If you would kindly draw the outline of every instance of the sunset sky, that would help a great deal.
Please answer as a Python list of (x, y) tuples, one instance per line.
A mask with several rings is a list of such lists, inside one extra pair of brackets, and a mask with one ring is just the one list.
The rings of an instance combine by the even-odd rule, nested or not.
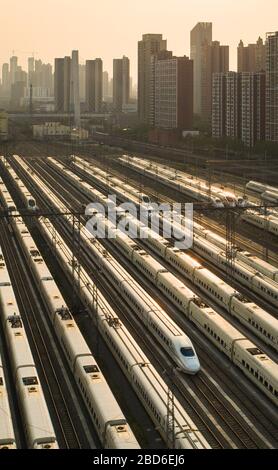
[(168, 49), (179, 55), (190, 54), (190, 30), (199, 21), (213, 21), (213, 38), (230, 45), (230, 69), (236, 69), (236, 46), (241, 38), (246, 43), (256, 41), (259, 35), (265, 38), (265, 32), (278, 30), (278, 0), (170, 0), (55, 0), (0, 0), (1, 13), (0, 44), (0, 63), (7, 62), (13, 50), (20, 59), (20, 65), (26, 65), (26, 60), (33, 50), (42, 60), (53, 63), (53, 58), (68, 55), (72, 49), (79, 49), (81, 61), (90, 58), (101, 57), (104, 61), (104, 69), (112, 72), (112, 60), (125, 54), (130, 57), (132, 74), (136, 82), (137, 66), (137, 42), (143, 33), (162, 33), (168, 41)]

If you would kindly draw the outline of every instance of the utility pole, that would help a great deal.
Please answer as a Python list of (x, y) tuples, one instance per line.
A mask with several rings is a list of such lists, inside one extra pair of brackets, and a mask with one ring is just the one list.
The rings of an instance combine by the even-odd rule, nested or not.
[(226, 211), (226, 258), (227, 274), (233, 282), (234, 277), (235, 259), (236, 252), (235, 237), (235, 211), (231, 209), (227, 208)]
[[(175, 449), (175, 412), (174, 395), (169, 385), (167, 392), (167, 440), (168, 448), (171, 449)], [(173, 369), (171, 368), (169, 372), (170, 384), (172, 383), (173, 373)]]

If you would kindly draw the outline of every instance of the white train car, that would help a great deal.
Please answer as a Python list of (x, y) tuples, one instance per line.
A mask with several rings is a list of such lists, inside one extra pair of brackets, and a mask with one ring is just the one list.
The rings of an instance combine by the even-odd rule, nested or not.
[(24, 206), (23, 208), (29, 210), (29, 211), (34, 212), (37, 208), (35, 199), (33, 198), (31, 194), (24, 185), (18, 176), (8, 163), (6, 163), (2, 160), (0, 158), (0, 168), (1, 168), (3, 172), (7, 172), (10, 176), (11, 180), (19, 193), (20, 193)]
[(54, 449), (58, 448), (57, 441), (45, 399), (27, 337), (19, 311), (11, 283), (2, 252), (1, 251), (2, 260), (1, 265), (2, 271), (2, 275), (0, 287), (0, 308), (3, 327), (7, 342), (9, 354), (21, 412), (28, 448), (37, 449)]
[[(174, 359), (182, 370), (190, 374), (195, 373), (199, 372), (200, 366), (196, 353), (196, 369), (194, 373), (192, 366), (192, 359), (188, 360), (182, 351), (183, 343), (186, 348), (190, 344), (194, 352), (194, 348), (190, 340), (175, 324), (158, 305), (127, 273), (112, 257), (103, 254), (103, 249), (99, 243), (95, 243), (95, 238), (90, 234), (88, 230), (84, 229), (81, 232), (81, 238), (86, 245), (90, 247), (90, 251), (94, 250), (95, 256), (94, 261), (98, 260), (100, 267), (104, 269), (110, 281), (125, 298), (127, 302), (143, 320), (152, 333), (161, 344)], [(165, 329), (164, 318), (167, 318), (168, 328)]]
[(267, 185), (265, 184), (254, 181), (250, 181), (246, 184), (246, 188), (255, 192), (262, 193), (266, 190)]
[[(1, 354), (0, 355), (0, 450), (13, 449), (17, 448), (11, 413), (6, 383), (5, 381), (4, 370), (2, 363)], [(0, 253), (0, 274), (1, 272), (1, 255)]]
[[(99, 330), (108, 346), (147, 412), (151, 418), (165, 442), (167, 443), (167, 399), (168, 387), (126, 328), (121, 322), (102, 294), (98, 291), (98, 308), (95, 310), (95, 289), (92, 281), (86, 271), (81, 266), (80, 277), (81, 287), (80, 291), (85, 305), (97, 315)], [(174, 402), (175, 410), (174, 418), (175, 434), (175, 449), (201, 449), (210, 448), (208, 443), (179, 402), (176, 397)], [(69, 279), (72, 280), (72, 270), (70, 264), (72, 257), (71, 251), (57, 232), (54, 238), (55, 229), (49, 221), (40, 220), (40, 228), (43, 235), (56, 252), (58, 260)], [(76, 275), (75, 280), (79, 282)]]
[(246, 339), (245, 341), (238, 342), (235, 344), (233, 361), (249, 378), (265, 395), (277, 405), (278, 403), (278, 365), (273, 361), (250, 341)]
[(278, 404), (278, 365), (265, 354), (256, 347), (256, 345), (246, 338), (223, 318), (218, 314), (210, 309), (198, 309), (191, 316), (192, 320), (207, 337), (216, 345), (218, 349), (225, 353), (234, 364), (241, 369), (244, 374), (277, 406)]
[[(206, 270), (190, 256), (176, 249), (169, 246), (169, 242), (161, 237), (157, 236), (147, 235), (147, 244), (157, 253), (168, 261), (183, 274), (196, 284), (220, 305), (237, 318), (268, 344), (272, 345), (276, 350), (277, 346), (277, 328), (273, 321), (273, 325), (270, 331), (270, 324), (266, 329), (264, 318), (270, 317), (265, 311), (252, 302), (238, 300), (241, 296), (215, 275), (213, 286), (211, 284), (212, 280), (212, 276), (209, 270)], [(255, 289), (261, 294), (266, 294), (268, 297), (272, 295), (272, 302), (275, 301), (276, 291), (275, 285), (270, 286), (271, 282), (262, 278), (256, 273), (249, 273), (241, 263), (237, 263), (236, 275), (238, 280), (249, 286), (251, 285), (253, 278), (253, 274), (256, 274), (256, 280)], [(224, 269), (226, 269), (226, 258), (223, 254), (223, 250), (215, 248), (211, 243), (207, 242), (198, 236), (195, 236), (195, 248), (201, 255), (207, 257), (217, 265), (222, 264)], [(123, 238), (117, 233), (117, 244), (124, 254), (130, 254), (130, 252), (137, 245), (126, 237)], [(136, 219), (126, 217), (126, 223), (132, 228), (134, 233), (140, 227), (142, 230), (142, 225)], [(202, 234), (203, 237), (209, 231), (201, 230), (197, 223), (197, 228)], [(87, 187), (87, 192), (88, 196), (94, 194), (93, 190)], [(221, 239), (216, 237), (215, 241), (221, 245)], [(145, 227), (145, 233), (151, 233), (151, 231)], [(148, 263), (148, 267), (140, 270), (150, 269), (150, 263)], [(252, 322), (250, 320), (251, 311), (253, 314)], [(232, 303), (233, 297), (237, 300)], [(250, 272), (251, 267), (246, 266)]]
[(250, 223), (250, 224), (269, 232), (277, 236), (278, 236), (278, 218), (277, 216), (269, 215), (262, 215), (250, 210), (251, 211), (246, 211), (241, 217), (243, 221)]
[(268, 190), (264, 192), (261, 195), (262, 200), (275, 204), (276, 203), (277, 205), (278, 201), (278, 193), (271, 191)]
[[(204, 326), (204, 333), (208, 336), (213, 336), (215, 343), (216, 344), (220, 345), (219, 348), (221, 349), (225, 343), (224, 339), (220, 338), (223, 334), (227, 334), (227, 330), (226, 326), (228, 325), (228, 328), (232, 328), (230, 324), (225, 320), (221, 317), (219, 315), (219, 321), (216, 322), (219, 323), (221, 318), (224, 325), (223, 330), (220, 335), (218, 331), (218, 335), (215, 331), (210, 332), (208, 331), (205, 333), (206, 328)], [(206, 305), (202, 303), (200, 299), (196, 298), (191, 300), (191, 308), (188, 313), (190, 318), (194, 321), (194, 309), (196, 310), (196, 304), (198, 308), (197, 310), (199, 315), (204, 315), (211, 310)], [(271, 397), (271, 398), (277, 405), (277, 397), (276, 399), (277, 394), (276, 389), (273, 389), (274, 391)], [(248, 377), (249, 373), (249, 372), (245, 370), (244, 372)], [(240, 339), (243, 336), (236, 332), (237, 335), (240, 335)], [(93, 244), (94, 246), (97, 242), (95, 240)], [(230, 359), (233, 360), (231, 355)], [(200, 308), (200, 305), (202, 305), (202, 308)], [(196, 322), (197, 325), (200, 322)], [(196, 316), (196, 311), (195, 313)]]
[(101, 442), (105, 446), (112, 444), (121, 449), (140, 448), (126, 420), (106, 381), (90, 351), (77, 325), (69, 311), (66, 304), (33, 239), (21, 218), (18, 218), (14, 223), (14, 228), (25, 255), (26, 260), (41, 291), (57, 335), (91, 417)]
[[(148, 235), (141, 240), (150, 248), (160, 256), (170, 263), (178, 271), (192, 282), (222, 307), (244, 324), (267, 344), (271, 345), (274, 349), (278, 350), (278, 321), (259, 306), (245, 298), (217, 276), (203, 266), (191, 256), (175, 247), (171, 247), (162, 237), (158, 237), (156, 234), (152, 236), (153, 232), (147, 227)], [(126, 245), (126, 250), (122, 250), (123, 253), (128, 252), (129, 259), (132, 259), (130, 251), (135, 249), (136, 245), (134, 241), (129, 241)], [(142, 224), (130, 215), (125, 218), (131, 228)], [(118, 245), (121, 246), (127, 237), (122, 237), (122, 242)], [(146, 275), (150, 269), (145, 266)], [(117, 242), (121, 239), (118, 235)]]
[(4, 209), (9, 213), (12, 214), (15, 212), (16, 212), (16, 207), (12, 198), (6, 186), (1, 178), (0, 179), (0, 199)]
[[(205, 291), (209, 296), (233, 315), (237, 317), (239, 321), (246, 324), (256, 334), (267, 343), (277, 349), (277, 329), (274, 318), (272, 327), (268, 324), (266, 329), (264, 318), (270, 317), (265, 311), (252, 302), (237, 300), (243, 297), (225, 283), (215, 276), (213, 287), (211, 284), (211, 273), (203, 267), (190, 256), (176, 249), (169, 246), (169, 242), (161, 237), (151, 235), (146, 237), (147, 239), (146, 243), (157, 253), (168, 261), (183, 274)], [(221, 262), (225, 270), (226, 259), (223, 255), (222, 250), (215, 250), (211, 243), (207, 243), (199, 237), (195, 237), (195, 242), (199, 249), (200, 254), (210, 257), (211, 260), (217, 264)], [(117, 241), (118, 245), (124, 254), (131, 252), (135, 245), (132, 241), (126, 238), (122, 239), (118, 234)], [(240, 281), (245, 277), (245, 283), (251, 283), (251, 277), (242, 266), (241, 270), (237, 268), (237, 276)], [(137, 230), (139, 225), (142, 229), (142, 225), (136, 219), (126, 217), (126, 222), (129, 226), (133, 227), (133, 231)], [(263, 280), (257, 275), (259, 282), (265, 285), (270, 285)], [(88, 195), (93, 193), (91, 189), (87, 188)], [(200, 275), (202, 279), (198, 279)], [(204, 237), (204, 230), (202, 234)], [(195, 272), (196, 280), (194, 277)]]

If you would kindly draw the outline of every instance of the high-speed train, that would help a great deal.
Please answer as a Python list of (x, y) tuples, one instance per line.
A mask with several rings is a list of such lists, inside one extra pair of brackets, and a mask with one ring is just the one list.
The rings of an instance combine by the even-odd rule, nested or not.
[[(4, 370), (2, 363), (1, 354), (0, 355), (0, 450), (13, 449), (17, 448), (11, 413), (6, 383), (5, 381)], [(1, 265), (3, 260), (1, 258), (2, 255), (0, 253), (0, 275), (1, 273)]]
[(7, 343), (10, 360), (13, 372), (13, 376), (16, 387), (19, 404), (25, 431), (28, 448), (33, 449), (54, 449), (58, 448), (56, 436), (53, 427), (35, 364), (29, 345), (25, 329), (20, 314), (10, 279), (1, 247), (0, 248), (1, 270), (0, 295), (0, 310), (2, 323)]
[[(97, 322), (100, 333), (134, 390), (162, 437), (167, 444), (167, 402), (168, 386), (141, 349), (100, 291), (98, 291), (98, 308), (95, 304), (95, 286), (87, 271), (80, 265), (79, 275), (75, 272), (74, 280), (79, 287), (79, 291), (84, 304), (93, 317), (97, 317)], [(203, 436), (177, 398), (175, 396), (174, 408), (175, 449), (199, 449), (210, 448)], [(71, 263), (72, 259), (72, 253), (70, 249), (49, 220), (39, 219), (39, 228), (42, 235), (54, 252), (65, 274), (72, 283), (73, 279)]]
[[(191, 310), (185, 310), (184, 313), (207, 338), (222, 352), (273, 402), (278, 405), (278, 365), (274, 362), (255, 345), (198, 297), (196, 296), (193, 301)], [(144, 379), (144, 385), (142, 390), (142, 384), (138, 382), (138, 373), (143, 374), (146, 369), (146, 365), (142, 368), (132, 368), (128, 370), (132, 375), (132, 380), (135, 380), (135, 388), (143, 400), (150, 390), (150, 384), (154, 383)], [(126, 362), (130, 360), (131, 350), (129, 347), (126, 355), (123, 350), (124, 344), (119, 345), (119, 341), (111, 348), (119, 359), (123, 365), (123, 370), (127, 371)], [(88, 294), (88, 290), (89, 282), (85, 279), (81, 281), (82, 288), (81, 292), (87, 299), (88, 306), (93, 304), (93, 293)], [(70, 251), (66, 258), (62, 254), (62, 266), (66, 269), (71, 277), (71, 268), (70, 266), (71, 254)], [(58, 243), (52, 246), (60, 252), (65, 253), (65, 242), (58, 236)], [(120, 327), (117, 321), (115, 330), (109, 329), (109, 335), (111, 335), (111, 330), (119, 333)], [(52, 244), (54, 244), (55, 236), (50, 232), (48, 237)], [(155, 390), (159, 391), (159, 396), (161, 397), (160, 387), (155, 386)], [(106, 321), (100, 324), (104, 327), (107, 325)], [(44, 225), (49, 225), (49, 221), (44, 221)], [(126, 339), (124, 343), (126, 346)]]
[(0, 177), (0, 200), (4, 210), (8, 212), (10, 214), (12, 214), (16, 212), (16, 207), (13, 200), (2, 179)]
[[(277, 376), (277, 372), (278, 366), (251, 342), (241, 334), (223, 318), (206, 305), (206, 304), (196, 297), (195, 304), (199, 303), (202, 308), (192, 309), (189, 318), (202, 332), (242, 370), (244, 374), (252, 380), (273, 402), (277, 404), (278, 391)], [(32, 184), (35, 183), (40, 189), (44, 191), (45, 196), (49, 199), (50, 205), (54, 203), (52, 190), (45, 191), (44, 184), (41, 185), (42, 181), (33, 175), (29, 176), (32, 180)], [(28, 173), (28, 166), (23, 163), (21, 159), (17, 159), (23, 170)], [(99, 244), (97, 241), (92, 239), (90, 243), (92, 247)], [(107, 255), (106, 250), (102, 250), (102, 255), (105, 259)], [(63, 209), (59, 205), (55, 208), (60, 211)], [(90, 249), (88, 244), (86, 251), (87, 254)], [(112, 278), (108, 276), (110, 283)], [(97, 258), (94, 255), (92, 259)], [(189, 313), (189, 310), (184, 313)]]
[(277, 216), (269, 215), (263, 215), (251, 210), (248, 210), (241, 216), (242, 220), (251, 224), (265, 231), (267, 231), (276, 236), (278, 236), (278, 213)]
[[(209, 185), (207, 181), (204, 180), (168, 167), (166, 168), (162, 165), (147, 162), (139, 158), (123, 155), (119, 160), (124, 166), (132, 167), (133, 170), (157, 180), (170, 187), (191, 196), (195, 199), (209, 201), (215, 206), (215, 198), (223, 204), (223, 206), (232, 207), (240, 206), (244, 207), (248, 205), (248, 201), (246, 197), (240, 197), (240, 202), (236, 195), (230, 191), (221, 188), (214, 185)], [(220, 205), (216, 205), (216, 207), (221, 207)]]
[(278, 193), (278, 187), (271, 186), (266, 184), (250, 180), (246, 185), (246, 188), (252, 190), (252, 191), (260, 193), (260, 194), (265, 192), (268, 191), (275, 193)]
[[(100, 243), (95, 240), (85, 228), (82, 228), (80, 236), (82, 241), (87, 248), (90, 247), (89, 254), (99, 266), (106, 274), (118, 292), (125, 300), (130, 307), (140, 318), (153, 335), (166, 351), (173, 358), (180, 369), (189, 374), (196, 374), (200, 369), (200, 364), (194, 347), (190, 339), (175, 323), (159, 305), (145, 291), (112, 256), (104, 256), (105, 251)], [(32, 179), (37, 182), (38, 187), (45, 187), (42, 180), (33, 174)], [(15, 160), (22, 165), (21, 159), (15, 156)], [(48, 198), (53, 205), (53, 195)], [(60, 208), (58, 205), (57, 209), (59, 212)], [(49, 189), (45, 189), (49, 194)]]
[[(42, 294), (56, 333), (88, 410), (101, 442), (105, 448), (118, 448), (122, 449), (139, 448), (139, 445), (125, 418), (96, 361), (92, 355), (50, 272), (31, 235), (22, 219), (18, 218), (12, 222), (14, 230), (25, 255), (26, 260), (33, 274), (34, 279)], [(22, 181), (18, 187), (23, 188)]]
[(268, 191), (263, 192), (261, 195), (262, 200), (275, 204), (276, 203), (278, 203), (278, 191), (277, 193), (268, 190)]
[[(95, 288), (91, 279), (82, 266), (78, 277), (76, 272), (74, 279), (80, 287), (80, 294), (85, 305), (97, 315), (99, 330), (107, 344), (135, 391), (163, 438), (167, 443), (167, 400), (168, 386), (150, 363), (126, 328), (120, 321), (100, 291), (98, 293), (98, 309), (95, 308)], [(197, 449), (210, 448), (205, 439), (176, 397), (174, 404), (175, 408), (174, 424), (175, 430), (175, 449)], [(55, 230), (51, 222), (40, 217), (39, 225), (42, 235), (48, 242), (56, 254), (63, 270), (72, 283), (72, 253), (62, 238)], [(58, 202), (52, 191), (42, 184), (41, 188), (46, 196), (53, 202)], [(22, 170), (28, 171), (28, 166), (19, 158)], [(55, 206), (57, 210), (66, 212), (66, 208), (60, 204)], [(32, 175), (33, 182), (37, 181), (36, 176)]]
[[(278, 306), (278, 284), (273, 280), (266, 277), (263, 273), (261, 274), (248, 263), (245, 265), (242, 259), (236, 259), (235, 264), (235, 271), (234, 276), (240, 283), (251, 288), (254, 292), (273, 304), (273, 305)], [(203, 239), (203, 235), (200, 236), (195, 233), (194, 238), (193, 250), (203, 257), (204, 257), (221, 269), (226, 271), (227, 267), (227, 262), (225, 249), (219, 248), (212, 243)], [(136, 189), (128, 187), (121, 182), (119, 186), (116, 186), (116, 183), (113, 178), (113, 190), (117, 196), (130, 198), (130, 194), (136, 198)], [(169, 229), (175, 226), (175, 234), (180, 234), (181, 240), (184, 236), (184, 227), (180, 227), (172, 221), (169, 224)], [(83, 183), (78, 176), (74, 175), (66, 169), (63, 169), (75, 182), (79, 180), (83, 187)], [(50, 159), (51, 164), (62, 171), (63, 166), (60, 164)], [(78, 163), (80, 159), (77, 157), (74, 167), (81, 168), (81, 165)], [(167, 223), (167, 215), (164, 211), (164, 217), (163, 221), (164, 227)], [(86, 188), (89, 194), (91, 194), (87, 184)], [(85, 163), (87, 169), (89, 168), (87, 163)], [(99, 171), (94, 169), (94, 173)], [(93, 176), (97, 180), (97, 175)], [(124, 194), (127, 190), (129, 194)], [(101, 177), (99, 182), (103, 181)], [(173, 210), (170, 215), (174, 214)]]
[[(173, 275), (165, 270), (161, 264), (156, 261), (143, 250), (139, 250), (134, 240), (129, 239), (128, 236), (115, 229), (114, 235), (111, 239), (117, 246), (151, 282), (153, 282), (182, 312), (196, 323), (200, 316), (205, 312), (211, 320), (209, 323), (205, 322), (202, 326), (210, 336), (213, 336), (214, 342), (219, 346), (222, 351), (226, 353), (235, 364), (243, 370), (245, 374), (263, 390), (273, 401), (278, 402), (278, 392), (277, 388), (278, 382), (278, 377), (275, 378), (275, 370), (278, 370), (278, 366), (271, 360), (249, 340), (197, 297), (181, 282)], [(258, 314), (256, 319), (250, 310), (247, 314), (251, 320), (253, 327), (257, 321), (267, 329), (267, 338), (271, 339), (269, 331), (271, 332), (272, 345), (278, 349), (278, 321), (266, 314), (260, 320)], [(232, 301), (232, 307), (234, 314), (239, 307), (244, 305), (244, 299), (234, 293)], [(109, 222), (105, 219), (103, 215), (96, 215), (96, 220), (104, 225), (109, 225)], [(205, 286), (207, 281), (205, 276), (200, 275), (199, 284)], [(260, 362), (266, 360), (266, 370), (260, 373), (256, 370), (262, 369)], [(231, 342), (228, 333), (233, 337), (236, 336), (237, 340)], [(216, 290), (218, 282), (213, 282), (214, 289)], [(243, 322), (250, 326), (249, 319)], [(268, 379), (264, 380), (265, 375), (270, 378), (270, 385)], [(221, 331), (221, 336), (214, 331)], [(257, 334), (259, 329), (254, 327)], [(157, 241), (156, 236), (153, 240)], [(262, 382), (263, 386), (258, 382)], [(255, 369), (251, 366), (254, 365)]]
[[(28, 210), (28, 211), (32, 212), (36, 211), (37, 207), (36, 202), (35, 200), (16, 174), (13, 170), (9, 164), (4, 158), (5, 157), (0, 157), (0, 167), (3, 171), (8, 170), (12, 178), (11, 179), (12, 184), (19, 190), (24, 204), (23, 208)], [(14, 207), (13, 204), (12, 207)]]
[[(140, 229), (141, 240), (148, 248), (154, 251), (194, 284), (202, 290), (217, 303), (244, 324), (265, 342), (273, 347), (278, 351), (278, 320), (273, 317), (255, 304), (247, 300), (236, 291), (183, 251), (173, 247), (163, 238), (153, 233), (151, 229), (145, 226), (135, 218), (130, 215), (121, 217), (121, 225), (123, 230), (128, 226), (131, 234), (139, 234)], [(136, 242), (120, 230), (116, 230), (112, 223), (100, 214), (94, 214), (94, 221), (101, 231), (107, 230), (114, 235), (110, 239), (123, 254), (168, 297), (182, 310), (191, 308), (189, 300), (194, 298), (194, 294), (186, 288), (183, 283), (170, 273), (166, 274), (161, 264), (143, 250), (139, 250)], [(162, 274), (168, 278), (167, 290), (160, 280)]]

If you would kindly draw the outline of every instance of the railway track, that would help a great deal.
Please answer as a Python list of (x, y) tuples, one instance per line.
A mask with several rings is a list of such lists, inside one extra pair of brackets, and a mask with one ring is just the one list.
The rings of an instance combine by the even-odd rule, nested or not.
[[(232, 286), (252, 301), (256, 303), (264, 309), (275, 317), (277, 317), (277, 309), (264, 299), (244, 285), (238, 280), (232, 279), (225, 270), (217, 266), (210, 261), (200, 255), (199, 253), (197, 254), (192, 250), (192, 255), (219, 277)], [(104, 192), (102, 185), (98, 185), (94, 181), (93, 186), (100, 190), (102, 192)], [(89, 176), (87, 178), (83, 175), (80, 174), (79, 176), (83, 177), (86, 182), (92, 183)], [(169, 198), (165, 198), (164, 201), (167, 202), (174, 202)], [(37, 164), (41, 167), (41, 163)], [(213, 227), (217, 226), (214, 223)], [(76, 173), (78, 174), (78, 170)]]
[(24, 323), (28, 328), (28, 338), (36, 355), (42, 378), (47, 390), (48, 400), (51, 405), (52, 412), (56, 426), (59, 444), (60, 448), (75, 449), (81, 448), (81, 444), (76, 427), (71, 417), (71, 412), (67, 403), (68, 399), (62, 389), (62, 384), (61, 375), (57, 373), (57, 362), (55, 366), (55, 356), (50, 350), (49, 343), (38, 314), (38, 305), (34, 290), (31, 286), (29, 273), (27, 273), (23, 267), (23, 258), (19, 258), (19, 251), (17, 246), (11, 247), (10, 233), (2, 220), (1, 223), (1, 240), (7, 259), (12, 281), (21, 312), (24, 312)]
[[(177, 192), (168, 188), (166, 189), (159, 183), (154, 181), (148, 177), (141, 177), (131, 169), (133, 168), (128, 169), (119, 165), (115, 160), (107, 159), (106, 164), (99, 161), (99, 167), (106, 171), (108, 171), (117, 177), (125, 181), (138, 187), (138, 181), (139, 179), (141, 190), (150, 195), (155, 201), (166, 202), (171, 204), (175, 202), (184, 202), (185, 196), (181, 194), (177, 196)], [(266, 238), (263, 231), (255, 227), (249, 228), (247, 223), (241, 225), (240, 232), (237, 232), (235, 236), (237, 245), (242, 248), (248, 250), (274, 264), (278, 265), (278, 258), (275, 238), (268, 234)], [(197, 219), (201, 224), (213, 229), (219, 235), (226, 237), (226, 231), (225, 227), (218, 226), (217, 222), (214, 215), (211, 219), (198, 215)], [(166, 196), (166, 192), (172, 194), (173, 197)], [(222, 223), (225, 224), (225, 218), (222, 217)], [(258, 244), (258, 238), (262, 242)], [(218, 212), (221, 217), (221, 211)], [(145, 184), (147, 180), (149, 184)], [(251, 244), (249, 238), (252, 239)], [(188, 200), (187, 202), (192, 202)]]
[[(243, 448), (252, 448), (265, 447), (266, 445), (263, 440), (257, 437), (250, 438), (250, 430), (248, 426), (244, 431), (243, 428), (243, 424), (237, 417), (233, 416), (231, 406), (227, 405), (224, 397), (218, 394), (218, 406), (215, 405), (215, 389), (213, 393), (209, 387), (205, 392), (205, 380), (203, 379), (201, 386), (199, 382), (199, 389), (198, 394), (203, 400), (206, 395), (210, 396), (209, 402), (209, 406), (213, 408), (218, 417), (223, 423), (223, 429), (225, 428), (229, 433), (233, 433), (235, 440), (236, 438), (237, 445)], [(67, 184), (61, 180), (60, 189), (57, 189), (60, 197), (63, 192), (63, 199), (66, 201), (72, 200), (73, 205), (76, 200), (80, 201), (80, 194), (74, 192), (74, 188), (70, 185), (66, 191)], [(57, 173), (55, 176), (51, 175), (51, 171), (48, 167), (47, 172), (39, 164), (40, 170), (38, 173), (42, 172), (45, 179), (48, 179), (48, 183), (52, 186), (55, 185), (55, 178), (58, 185), (57, 178)], [(207, 413), (206, 413), (203, 419), (207, 419)], [(188, 398), (186, 402), (190, 402)], [(224, 400), (224, 404), (220, 402)], [(90, 266), (87, 268), (91, 270)], [(238, 430), (236, 434), (235, 429)], [(181, 390), (179, 390), (180, 394)]]

